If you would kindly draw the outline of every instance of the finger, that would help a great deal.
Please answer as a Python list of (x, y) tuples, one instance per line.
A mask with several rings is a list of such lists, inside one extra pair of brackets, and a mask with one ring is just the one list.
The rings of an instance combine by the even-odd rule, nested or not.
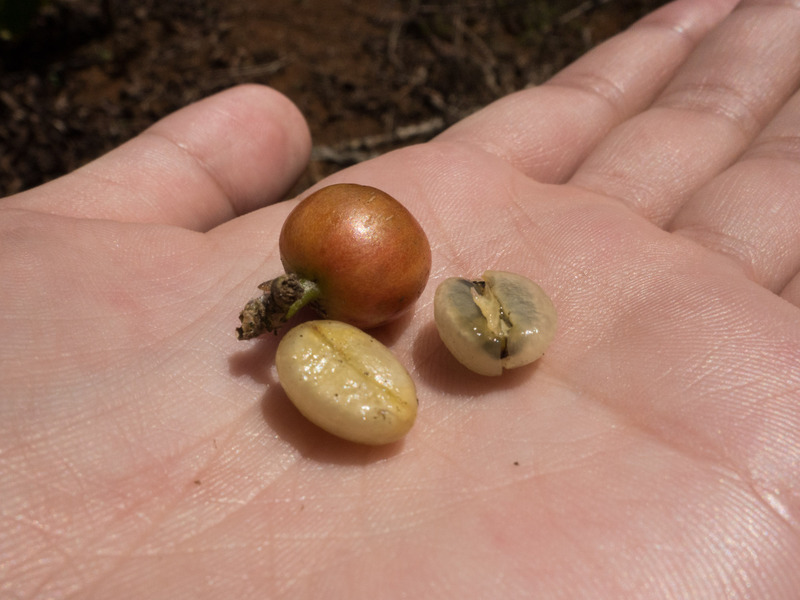
[(648, 106), (691, 52), (697, 42), (729, 12), (736, 1), (708, 2), (682, 0), (665, 6), (639, 22), (627, 31), (602, 44), (543, 85), (508, 96), (454, 126), (440, 136), (438, 140), (472, 144), (503, 158), (528, 175), (542, 182), (560, 182), (566, 180), (591, 150), (613, 127)]
[(678, 213), (670, 228), (676, 232), (733, 259), (749, 277), (776, 292), (780, 291), (800, 269), (800, 229), (796, 226), (800, 219), (800, 145), (800, 93), (799, 91), (759, 136), (739, 161), (696, 193)]
[(782, 291), (781, 296), (787, 301), (796, 306), (800, 307), (800, 274), (796, 274)]
[(303, 171), (310, 151), (310, 137), (304, 119), (289, 100), (274, 90), (261, 86), (249, 85), (231, 89), (193, 104), (163, 119), (129, 142), (73, 173), (40, 187), (4, 200), (4, 205), (67, 216), (137, 222), (156, 222), (204, 230), (233, 217), (280, 198)]
[(618, 127), (582, 165), (571, 181), (590, 190), (617, 198), (640, 214), (661, 225), (669, 221), (691, 193), (734, 161), (797, 87), (800, 76), (800, 12), (786, 3), (746, 4), (738, 8), (697, 50), (655, 103), (654, 107)]

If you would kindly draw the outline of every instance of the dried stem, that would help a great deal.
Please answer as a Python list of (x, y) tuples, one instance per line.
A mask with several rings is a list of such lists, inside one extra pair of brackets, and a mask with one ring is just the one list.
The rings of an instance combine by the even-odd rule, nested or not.
[(294, 274), (287, 274), (265, 282), (257, 286), (265, 293), (261, 296), (249, 300), (241, 312), (239, 318), (242, 324), (237, 330), (238, 339), (243, 340), (253, 339), (267, 332), (277, 333), (278, 329), (299, 310), (319, 297), (319, 289), (314, 282), (302, 278)]

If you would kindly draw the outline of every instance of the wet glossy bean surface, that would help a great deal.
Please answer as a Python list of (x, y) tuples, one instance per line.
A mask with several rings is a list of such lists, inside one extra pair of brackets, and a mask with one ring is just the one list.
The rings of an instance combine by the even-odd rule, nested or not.
[(303, 323), (289, 331), (280, 342), (276, 355), (276, 366), (281, 385), (292, 402), (305, 417), (330, 433), (351, 441), (371, 445), (387, 444), (399, 440), (407, 433), (415, 421), (418, 403), (414, 383), (406, 370), (389, 349), (374, 338), (353, 326), (338, 321), (319, 320)]

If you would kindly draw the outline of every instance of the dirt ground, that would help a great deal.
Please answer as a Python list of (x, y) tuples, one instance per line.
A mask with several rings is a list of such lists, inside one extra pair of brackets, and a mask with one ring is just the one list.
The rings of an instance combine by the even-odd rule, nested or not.
[(337, 169), (402, 145), (423, 141), (473, 111), (514, 90), (539, 83), (600, 42), (662, 4), (663, 0), (526, 1), (514, 0), (469, 0), (461, 3), (441, 0), (194, 0), (51, 0), (17, 38), (0, 42), (0, 196), (26, 189), (72, 170), (134, 136), (156, 120), (186, 104), (238, 83), (255, 82), (271, 85), (289, 96), (302, 110), (310, 125), (315, 144), (312, 162), (296, 189), (302, 189)]

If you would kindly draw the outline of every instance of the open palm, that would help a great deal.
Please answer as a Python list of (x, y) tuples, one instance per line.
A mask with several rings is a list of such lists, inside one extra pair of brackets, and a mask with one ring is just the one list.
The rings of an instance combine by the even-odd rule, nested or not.
[[(303, 168), (310, 142), (301, 116), (283, 97), (261, 86), (240, 87), (187, 107), (110, 154), (65, 178), (0, 202), (0, 596), (18, 598), (796, 598), (800, 587), (800, 314), (800, 10), (775, 3), (748, 3), (727, 16), (734, 2), (684, 0), (661, 10), (597, 49), (544, 85), (507, 97), (448, 130), (431, 143), (395, 152), (330, 178), (381, 187), (406, 204), (428, 233), (434, 255), (431, 282), (410, 316), (373, 333), (391, 347), (417, 381), (420, 410), (416, 426), (402, 443), (387, 448), (365, 448), (337, 440), (304, 421), (282, 393), (272, 365), (277, 338), (238, 342), (235, 333), (238, 311), (260, 282), (280, 272), (277, 235), (294, 202), (275, 203)], [(447, 276), (477, 277), (487, 268), (519, 271), (549, 291), (560, 314), (559, 331), (548, 353), (535, 365), (493, 379), (472, 375), (455, 362), (440, 343), (432, 322), (432, 291)]]

